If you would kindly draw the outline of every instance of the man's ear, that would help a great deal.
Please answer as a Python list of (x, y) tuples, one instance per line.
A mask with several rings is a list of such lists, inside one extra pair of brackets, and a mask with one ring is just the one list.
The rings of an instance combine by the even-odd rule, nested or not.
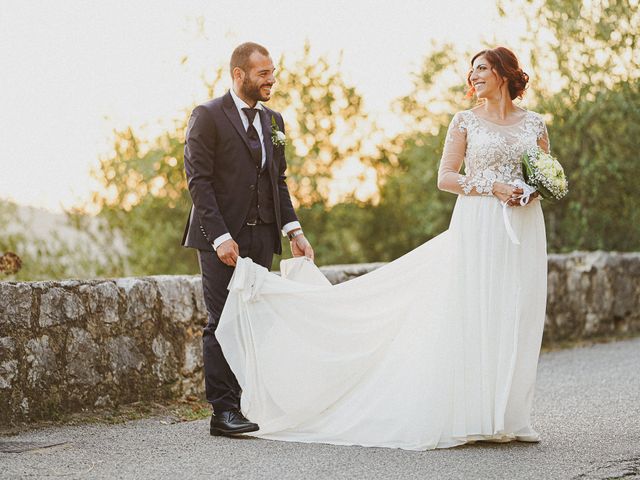
[(239, 67), (235, 67), (233, 70), (232, 74), (232, 78), (235, 80), (237, 79), (241, 81), (245, 79), (244, 78), (245, 72)]

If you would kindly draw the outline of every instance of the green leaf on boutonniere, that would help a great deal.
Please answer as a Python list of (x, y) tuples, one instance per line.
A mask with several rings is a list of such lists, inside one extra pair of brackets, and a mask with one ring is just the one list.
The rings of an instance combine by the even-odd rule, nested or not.
[(287, 139), (286, 135), (280, 130), (278, 126), (274, 116), (272, 114), (271, 119), (271, 123), (272, 131), (271, 135), (272, 143), (277, 146), (282, 146), (286, 145)]

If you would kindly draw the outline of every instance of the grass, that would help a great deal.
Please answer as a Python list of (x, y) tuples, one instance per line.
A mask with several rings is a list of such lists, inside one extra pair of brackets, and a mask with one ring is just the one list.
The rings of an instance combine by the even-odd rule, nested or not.
[(549, 345), (542, 345), (541, 353), (547, 353), (562, 350), (589, 347), (598, 344), (604, 344), (618, 341), (622, 341), (640, 337), (640, 333), (635, 332), (629, 333), (618, 333), (614, 335), (584, 339), (573, 340), (557, 341)]
[(47, 427), (65, 425), (99, 424), (110, 425), (119, 424), (131, 421), (155, 417), (165, 417), (165, 423), (175, 423), (199, 420), (207, 418), (211, 415), (211, 408), (209, 404), (194, 397), (187, 397), (187, 399), (164, 404), (142, 401), (110, 408), (94, 409), (76, 413), (66, 413), (58, 414), (55, 419), (35, 421), (9, 427), (0, 426), (0, 436), (10, 436), (26, 431), (40, 429)]

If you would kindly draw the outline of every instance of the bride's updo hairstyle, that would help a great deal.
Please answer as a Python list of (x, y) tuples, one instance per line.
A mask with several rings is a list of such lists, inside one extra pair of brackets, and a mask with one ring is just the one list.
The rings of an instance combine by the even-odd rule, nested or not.
[[(529, 78), (528, 74), (523, 71), (515, 54), (510, 50), (504, 47), (497, 47), (493, 49), (482, 50), (472, 57), (471, 64), (472, 68), (475, 60), (480, 56), (484, 56), (491, 65), (493, 71), (501, 78), (506, 78), (508, 82), (508, 87), (511, 99), (512, 100), (523, 97)], [(476, 92), (471, 80), (472, 70), (468, 74), (467, 80), (468, 88), (467, 96), (472, 97)]]

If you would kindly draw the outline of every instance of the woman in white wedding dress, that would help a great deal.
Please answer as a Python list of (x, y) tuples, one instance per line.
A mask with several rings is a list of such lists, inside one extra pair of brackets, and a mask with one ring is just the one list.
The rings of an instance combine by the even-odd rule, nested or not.
[[(523, 190), (514, 186), (522, 177), (520, 158), (525, 149), (538, 145), (548, 152), (549, 142), (542, 116), (515, 106), (512, 100), (522, 96), (528, 79), (512, 52), (501, 47), (476, 54), (468, 79), (470, 91), (483, 101), (477, 108), (457, 113), (449, 126), (439, 172), (438, 187), (458, 195), (449, 230), (378, 270), (333, 287), (312, 263), (302, 257), (281, 262), (282, 278), (245, 259), (239, 259), (230, 287), (230, 292), (216, 335), (242, 389), (242, 411), (261, 426), (256, 436), (276, 440), (387, 447), (421, 450), (454, 446), (477, 440), (502, 441), (538, 441), (538, 435), (531, 428), (530, 416), (545, 313), (547, 264), (545, 230), (540, 200), (533, 195), (521, 202)], [(458, 173), (464, 161), (465, 175)]]

